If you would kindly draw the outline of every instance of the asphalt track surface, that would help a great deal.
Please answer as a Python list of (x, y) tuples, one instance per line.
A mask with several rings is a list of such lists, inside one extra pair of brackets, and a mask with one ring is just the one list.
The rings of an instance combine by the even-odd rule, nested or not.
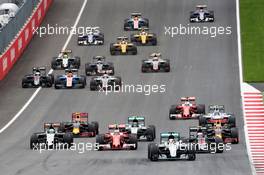
[[(81, 19), (79, 25), (84, 26), (101, 26), (105, 35), (105, 45), (97, 47), (77, 47), (75, 35), (67, 46), (77, 55), (82, 57), (81, 73), (84, 73), (84, 63), (91, 59), (93, 55), (105, 55), (109, 60), (114, 62), (116, 69), (116, 75), (120, 75), (126, 84), (166, 84), (166, 93), (147, 96), (139, 93), (126, 93), (105, 95), (97, 92), (90, 92), (88, 87), (82, 90), (68, 90), (42, 89), (30, 105), (12, 125), (0, 135), (1, 144), (0, 151), (0, 164), (1, 174), (27, 174), (74, 174), (82, 172), (96, 175), (115, 174), (184, 174), (188, 175), (199, 174), (222, 174), (247, 175), (251, 174), (244, 138), (239, 85), (239, 72), (238, 68), (235, 5), (235, 1), (226, 0), (218, 1), (211, 0), (195, 2), (191, 0), (176, 1), (172, 0), (163, 1), (159, 0), (89, 0)], [(72, 151), (45, 151), (41, 153), (29, 149), (29, 143), (30, 135), (34, 132), (41, 131), (44, 122), (69, 121), (71, 112), (80, 111), (87, 111), (90, 115), (90, 120), (99, 121), (101, 133), (105, 132), (109, 123), (126, 121), (128, 115), (136, 114), (145, 115), (147, 124), (152, 124), (156, 125), (158, 135), (162, 131), (176, 131), (181, 132), (183, 136), (188, 136), (188, 126), (199, 124), (196, 120), (180, 121), (170, 121), (167, 116), (170, 105), (175, 104), (181, 96), (197, 96), (198, 103), (211, 104), (225, 104), (227, 111), (235, 113), (240, 131), (240, 144), (232, 146), (232, 150), (221, 154), (199, 154), (195, 162), (179, 161), (151, 162), (147, 160), (147, 142), (140, 143), (137, 151), (109, 151), (105, 152), (87, 151), (82, 154)], [(65, 43), (67, 36), (48, 36), (43, 38), (35, 37), (22, 57), (16, 64), (5, 80), (0, 83), (1, 100), (0, 98), (1, 127), (5, 125), (16, 113), (33, 93), (35, 89), (21, 89), (21, 76), (31, 71), (32, 66), (43, 65), (50, 65), (51, 57), (56, 55)], [(139, 47), (137, 56), (109, 56), (109, 44), (115, 40), (117, 36), (130, 33), (123, 31), (123, 21), (130, 13), (135, 11), (140, 12), (150, 20), (150, 29), (158, 35), (158, 47)], [(206, 36), (187, 36), (171, 38), (164, 35), (164, 26), (177, 26), (181, 24), (188, 24), (189, 11), (193, 10), (196, 4), (206, 3), (209, 9), (215, 10), (216, 22), (213, 24), (197, 24), (201, 25), (232, 26), (232, 35), (224, 36), (217, 38), (210, 38)], [(73, 25), (82, 4), (81, 0), (68, 1), (56, 0), (48, 13), (43, 25)], [(165, 58), (171, 59), (172, 69), (170, 73), (144, 74), (140, 73), (141, 60), (154, 51), (160, 51)], [(89, 139), (76, 139), (75, 142), (95, 142), (94, 138)]]

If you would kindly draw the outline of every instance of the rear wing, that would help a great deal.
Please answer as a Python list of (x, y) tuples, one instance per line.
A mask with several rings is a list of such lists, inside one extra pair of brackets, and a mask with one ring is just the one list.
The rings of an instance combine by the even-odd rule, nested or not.
[(161, 57), (161, 53), (151, 53), (150, 55), (151, 59), (153, 57)]
[(209, 111), (219, 111), (224, 112), (225, 110), (225, 109), (224, 105), (209, 105), (208, 109), (209, 107)]
[(78, 73), (78, 69), (65, 69), (65, 73), (70, 73), (70, 72), (74, 73)]
[(199, 9), (206, 9), (207, 7), (207, 5), (197, 5), (196, 8)]
[(109, 131), (110, 130), (114, 130), (115, 129), (120, 131), (124, 131), (126, 129), (126, 125), (124, 124), (111, 124), (109, 125), (108, 126)]
[(51, 128), (53, 128), (57, 130), (60, 126), (60, 123), (44, 123), (44, 130)]
[(132, 14), (131, 12), (131, 16), (132, 18), (137, 17), (141, 17), (142, 15), (142, 14), (137, 12), (133, 12)]
[(42, 66), (43, 67), (33, 67), (32, 70), (33, 73), (37, 71), (46, 72), (46, 67)]
[(141, 121), (145, 121), (145, 117), (143, 116), (129, 116), (128, 119), (129, 122), (133, 122), (134, 120)]
[(194, 97), (181, 97), (181, 101), (195, 101), (197, 99)]
[(105, 59), (105, 56), (95, 56), (94, 55), (93, 60), (98, 61), (105, 61), (106, 57)]
[(72, 113), (72, 122), (88, 122), (88, 113), (82, 112), (76, 112)]
[(174, 136), (176, 138), (180, 138), (180, 134), (177, 132), (164, 132), (160, 133), (160, 138), (169, 138), (169, 136)]
[(207, 128), (206, 127), (198, 126), (193, 126), (189, 128), (189, 132), (196, 132), (200, 130), (203, 132), (207, 130)]
[(128, 41), (128, 37), (124, 36), (120, 36), (122, 37), (118, 37), (117, 40), (118, 41)]

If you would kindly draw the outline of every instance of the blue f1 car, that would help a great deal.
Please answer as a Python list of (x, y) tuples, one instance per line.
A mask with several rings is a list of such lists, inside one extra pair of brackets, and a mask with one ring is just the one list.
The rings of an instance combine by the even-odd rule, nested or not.
[(76, 69), (66, 69), (64, 75), (58, 75), (55, 80), (55, 89), (66, 88), (85, 88), (86, 84), (86, 76), (82, 75), (79, 76), (78, 74), (78, 70)]

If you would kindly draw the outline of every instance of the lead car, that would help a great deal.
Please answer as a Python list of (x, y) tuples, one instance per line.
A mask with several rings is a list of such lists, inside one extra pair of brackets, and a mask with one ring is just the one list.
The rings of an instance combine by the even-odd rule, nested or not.
[(185, 160), (194, 161), (196, 158), (195, 149), (190, 149), (192, 148), (187, 146), (189, 145), (185, 143), (181, 140), (179, 133), (175, 132), (164, 132), (160, 134), (160, 144), (154, 143), (150, 143), (148, 146), (148, 159), (152, 161), (165, 160)]

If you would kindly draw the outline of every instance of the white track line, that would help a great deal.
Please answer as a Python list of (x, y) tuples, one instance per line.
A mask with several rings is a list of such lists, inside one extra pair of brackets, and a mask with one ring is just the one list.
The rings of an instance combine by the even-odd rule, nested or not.
[[(0, 134), (6, 130), (12, 123), (14, 123), (17, 118), (19, 118), (19, 117), (31, 103), (35, 98), (42, 88), (40, 87), (36, 89), (36, 90), (29, 99), (24, 105), (16, 114), (2, 129), (1, 127)], [(69, 35), (62, 49), (63, 50), (65, 50), (67, 47), (73, 35), (73, 31), (75, 27), (76, 28), (82, 15), (84, 10), (87, 3), (87, 0), (84, 0), (84, 1), (81, 8), (79, 13), (76, 19), (72, 30), (71, 30)], [(53, 72), (53, 69), (52, 69), (48, 72), (51, 73)]]

